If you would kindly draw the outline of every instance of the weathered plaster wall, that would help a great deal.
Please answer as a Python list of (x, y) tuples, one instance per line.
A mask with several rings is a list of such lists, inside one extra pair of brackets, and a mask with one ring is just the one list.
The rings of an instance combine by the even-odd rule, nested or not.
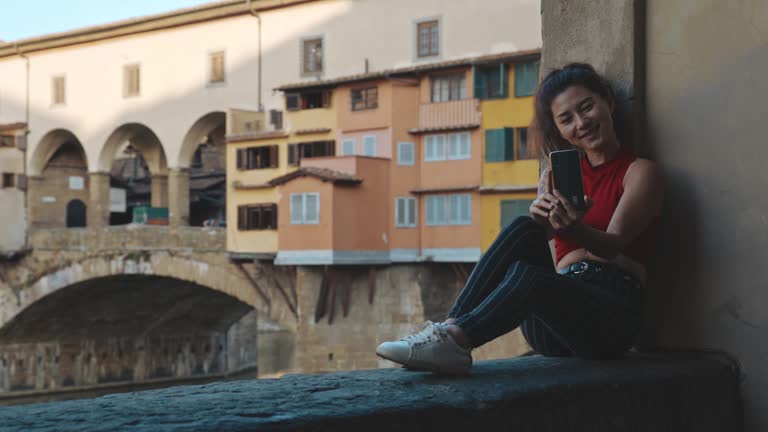
[(768, 92), (765, 76), (768, 69), (768, 3), (761, 0), (734, 0), (726, 2), (710, 0), (648, 0), (648, 110), (648, 151), (664, 168), (667, 184), (666, 201), (660, 236), (662, 241), (653, 277), (654, 290), (652, 299), (653, 339), (664, 346), (724, 349), (739, 358), (746, 377), (743, 387), (747, 431), (768, 430), (768, 373), (764, 367), (768, 344), (768, 317), (763, 309), (768, 302), (768, 278), (764, 271), (768, 238), (768, 177), (764, 174), (768, 151), (765, 142), (765, 96)]

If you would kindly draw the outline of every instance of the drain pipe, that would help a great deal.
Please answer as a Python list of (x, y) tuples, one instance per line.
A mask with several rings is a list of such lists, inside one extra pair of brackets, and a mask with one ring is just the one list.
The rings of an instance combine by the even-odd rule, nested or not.
[(264, 107), (262, 101), (262, 22), (260, 14), (253, 9), (252, 0), (246, 0), (247, 5), (250, 13), (258, 20), (258, 42), (257, 46), (258, 56), (257, 62), (258, 74), (257, 86), (258, 96), (257, 94), (258, 102), (258, 108), (259, 112), (264, 112)]
[(26, 187), (24, 191), (24, 215), (26, 226), (24, 230), (24, 250), (30, 250), (29, 233), (31, 226), (29, 207), (29, 191), (30, 181), (27, 168), (27, 155), (29, 147), (28, 139), (29, 135), (30, 101), (30, 60), (28, 56), (23, 53), (17, 42), (15, 45), (17, 55), (25, 60), (26, 77), (25, 92), (25, 116), (24, 137), (25, 143), (23, 153), (23, 174), (26, 180)]

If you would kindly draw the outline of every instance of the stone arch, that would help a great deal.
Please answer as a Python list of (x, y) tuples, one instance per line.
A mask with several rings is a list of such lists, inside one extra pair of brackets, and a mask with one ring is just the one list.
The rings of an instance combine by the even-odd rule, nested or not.
[(29, 176), (40, 176), (51, 159), (62, 146), (68, 143), (76, 144), (82, 151), (82, 157), (88, 167), (87, 155), (80, 141), (73, 132), (65, 129), (56, 129), (45, 134), (36, 147), (30, 158), (29, 169)]
[(148, 127), (140, 123), (127, 123), (114, 130), (105, 143), (100, 153), (97, 167), (97, 171), (109, 173), (112, 167), (112, 163), (119, 151), (123, 149), (127, 143), (131, 143), (143, 156), (151, 173), (155, 175), (161, 174), (166, 175), (168, 167), (165, 150), (157, 135)]
[(127, 275), (144, 275), (175, 279), (192, 283), (228, 295), (250, 306), (260, 314), (287, 329), (294, 329), (295, 323), (290, 321), (291, 313), (286, 305), (275, 298), (271, 301), (265, 300), (246, 278), (238, 273), (229, 265), (219, 265), (184, 257), (175, 256), (167, 252), (146, 253), (142, 251), (120, 255), (92, 257), (52, 271), (20, 289), (14, 301), (3, 301), (0, 310), (0, 330), (39, 300), (68, 287), (92, 280)]
[(223, 139), (225, 133), (226, 121), (226, 113), (219, 111), (215, 111), (206, 114), (201, 117), (190, 127), (183, 140), (176, 166), (180, 168), (189, 168), (191, 164), (193, 156), (198, 147), (203, 143), (205, 138), (210, 136), (216, 132), (216, 141), (221, 140), (222, 142), (213, 142), (218, 146), (223, 144)]

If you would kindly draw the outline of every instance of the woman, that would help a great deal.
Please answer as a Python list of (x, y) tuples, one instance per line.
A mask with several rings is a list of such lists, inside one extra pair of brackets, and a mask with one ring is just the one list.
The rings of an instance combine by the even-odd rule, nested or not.
[[(652, 161), (638, 158), (618, 140), (613, 121), (615, 99), (610, 85), (588, 64), (572, 64), (550, 72), (540, 84), (535, 97), (535, 116), (532, 126), (534, 144), (543, 155), (555, 150), (578, 148), (582, 153), (582, 171), (588, 211), (577, 211), (558, 190), (552, 190), (549, 169), (543, 170), (536, 199), (529, 208), (530, 217), (520, 217), (504, 228), (475, 267), (444, 323), (427, 322), (423, 330), (398, 341), (382, 343), (377, 350), (378, 355), (413, 369), (452, 374), (467, 373), (472, 363), (471, 350), (521, 326), (524, 337), (535, 351), (543, 355), (591, 358), (617, 358), (630, 348), (640, 324), (643, 285), (653, 223), (661, 209), (662, 187), (659, 173)], [(547, 242), (554, 237), (555, 266)]]

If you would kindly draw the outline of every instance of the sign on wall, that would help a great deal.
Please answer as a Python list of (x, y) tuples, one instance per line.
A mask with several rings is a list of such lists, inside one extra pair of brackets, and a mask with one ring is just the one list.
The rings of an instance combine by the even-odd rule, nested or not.
[(110, 212), (123, 213), (127, 211), (127, 198), (126, 189), (118, 188), (110, 188)]
[(72, 190), (84, 190), (85, 186), (85, 181), (84, 177), (78, 176), (70, 176), (69, 179), (69, 189)]

